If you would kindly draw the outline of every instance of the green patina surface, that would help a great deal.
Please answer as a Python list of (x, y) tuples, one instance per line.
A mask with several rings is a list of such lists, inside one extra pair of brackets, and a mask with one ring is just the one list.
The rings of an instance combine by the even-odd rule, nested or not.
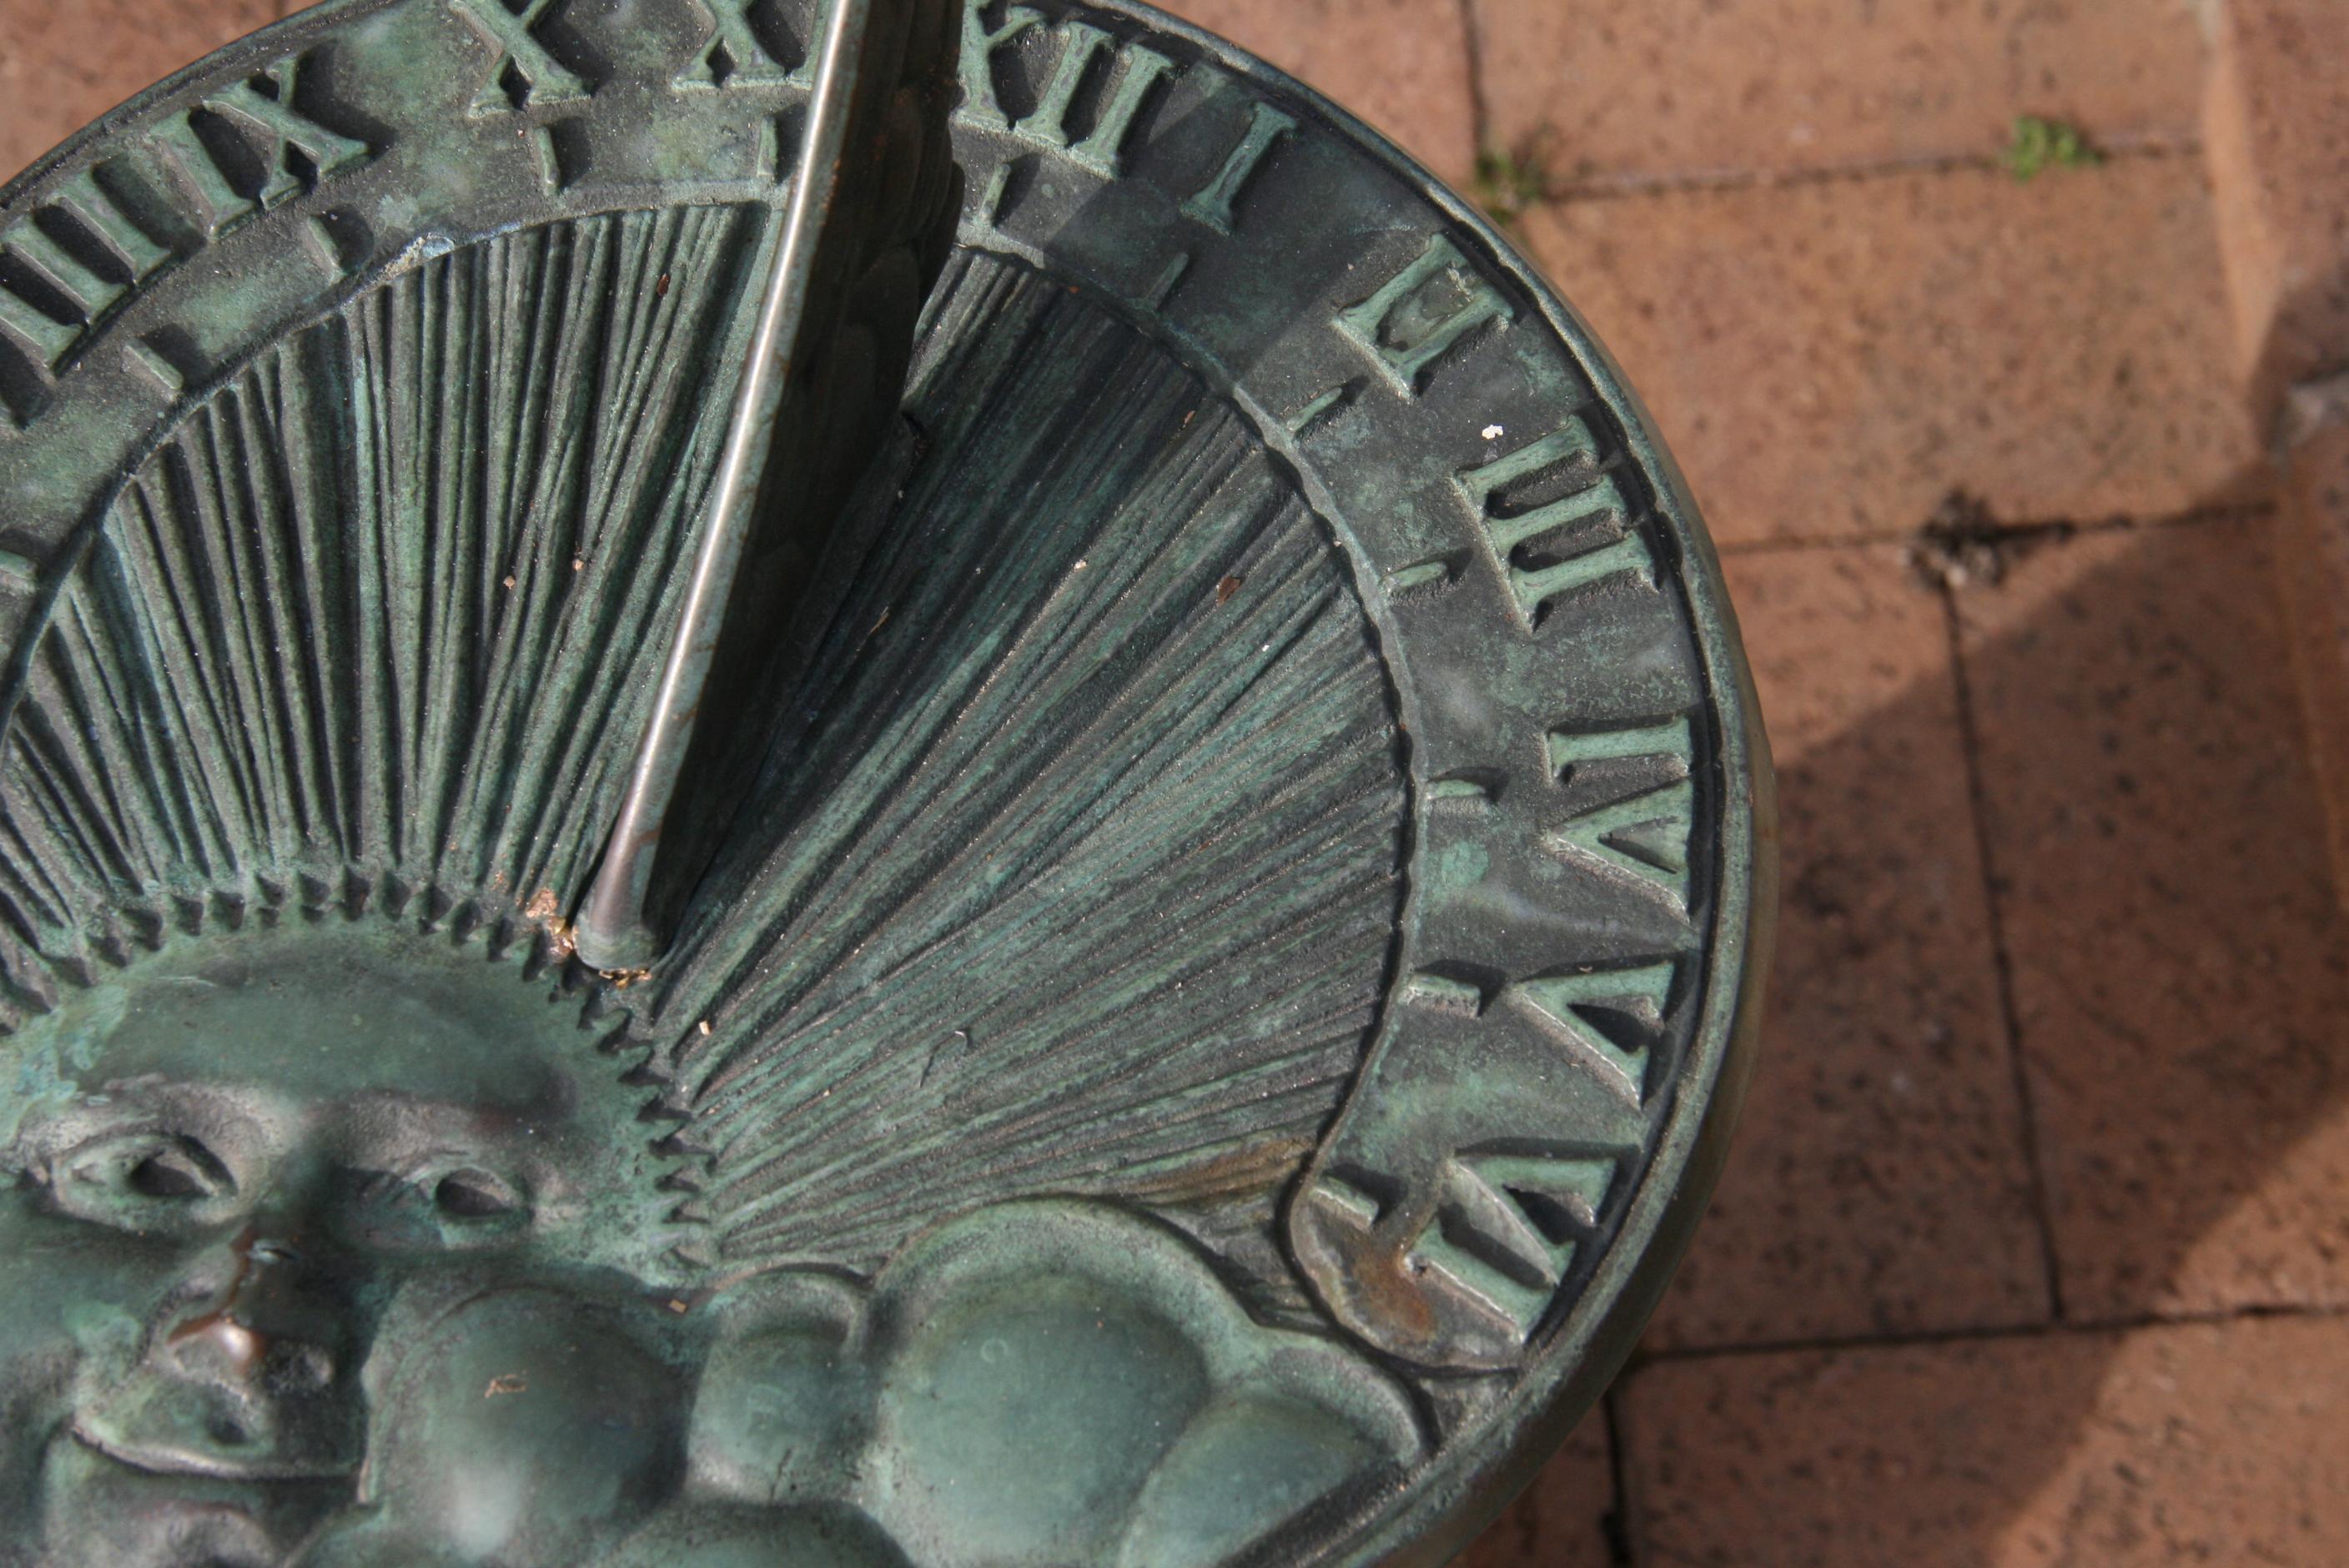
[[(1188, 1564), (1435, 1560), (1520, 1480), (1625, 1355), (1719, 1164), (1770, 903), (1767, 767), (1716, 569), (1670, 461), (1582, 327), (1468, 210), (1292, 83), (1157, 17), (1060, 4), (965, 13), (953, 143), (966, 177), (958, 240), (922, 307), (898, 412), (781, 574), (749, 571), (750, 671), (713, 707), (729, 803), (688, 812), (711, 841), (642, 973), (597, 972), (573, 944), (685, 606), (787, 198), (822, 9), (648, 5), (625, 16), (546, 18), (482, 0), (359, 0), (304, 14), (133, 105), (0, 195), (0, 240), (61, 247), (38, 279), (0, 270), (0, 498), (12, 510), (7, 731), (0, 751), (0, 1020), (9, 1028), (0, 1269), (0, 1559), (406, 1563)], [(930, 280), (881, 246), (871, 296), (849, 290), (768, 503), (834, 438), (804, 410), (863, 405)], [(1540, 160), (1495, 160), (1485, 205), (1523, 201)], [(884, 159), (869, 223), (895, 234), (902, 172)]]

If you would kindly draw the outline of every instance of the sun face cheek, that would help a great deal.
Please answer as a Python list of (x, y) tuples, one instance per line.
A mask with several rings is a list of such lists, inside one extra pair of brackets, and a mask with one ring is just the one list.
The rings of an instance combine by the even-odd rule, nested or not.
[(0, 1197), (0, 1518), (26, 1506), (45, 1450), (70, 1417), (77, 1390), (116, 1375), (135, 1360), (147, 1316), (155, 1309), (171, 1271), (163, 1245), (152, 1240), (97, 1231), (46, 1211), (34, 1192), (11, 1180)]
[(0, 1197), (0, 1369), (93, 1340), (101, 1323), (118, 1318), (136, 1326), (151, 1309), (171, 1274), (168, 1244), (159, 1239), (93, 1227), (48, 1211), (37, 1191), (13, 1180)]

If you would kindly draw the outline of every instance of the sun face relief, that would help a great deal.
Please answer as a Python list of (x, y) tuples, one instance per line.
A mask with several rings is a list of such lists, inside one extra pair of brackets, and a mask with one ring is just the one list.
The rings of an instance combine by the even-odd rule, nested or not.
[[(731, 864), (659, 973), (621, 989), (578, 964), (551, 895), (593, 856), (595, 729), (647, 647), (675, 594), (626, 562), (675, 559), (709, 453), (680, 430), (681, 464), (596, 469), (594, 441), (516, 459), (500, 503), (412, 482), (444, 445), (439, 404), (386, 435), (357, 411), (401, 402), (385, 346), (414, 333), (454, 360), (532, 294), (589, 295), (662, 258), (695, 279), (641, 294), (663, 353), (689, 365), (755, 214), (604, 218), (505, 237), (404, 271), (269, 352), (190, 413), (127, 483), (41, 644), (0, 788), (31, 851), (0, 864), (44, 944), (13, 955), (35, 998), (17, 1027), (23, 1225), (93, 1280), (0, 1269), (30, 1319), (57, 1323), (16, 1367), (55, 1369), (16, 1469), (35, 1540), (174, 1563), (186, 1538), (266, 1563), (671, 1561), (689, 1544), (949, 1563), (974, 1540), (1047, 1561), (1191, 1535), (1233, 1480), (1184, 1447), (1190, 1429), (1239, 1432), (1310, 1480), (1211, 1510), (1216, 1527), (1181, 1551), (1219, 1554), (1331, 1492), (1372, 1489), (1422, 1442), (1399, 1388), (1350, 1350), (1290, 1339), (1311, 1315), (1266, 1245), (1278, 1202), (1357, 1057), (1390, 956), (1404, 794), (1371, 633), (1324, 524), (1199, 382), (1112, 315), (1024, 268), (975, 256), (954, 265), (910, 395), (928, 450), (899, 466), (800, 673), (810, 766), (777, 768)], [(1059, 1419), (1127, 1423), (1073, 1513), (1052, 1466), (1022, 1479), (963, 1472), (997, 1420), (991, 1397), (908, 1422), (938, 1384), (1030, 1383), (1062, 1357), (1066, 1319), (1025, 1309), (1040, 1272), (1090, 1321), (1126, 1325), (1097, 1381), (1128, 1388), (1210, 1322), (1218, 1334), (1154, 1407), (1060, 1408)], [(483, 405), (529, 407), (580, 392), (556, 367), (635, 352), (645, 325), (591, 314), (555, 316), (490, 361)], [(1105, 1233), (1079, 1209), (988, 1220), (1022, 1198), (1130, 1195), (1162, 1218)], [(940, 1287), (957, 1246), (907, 1243), (967, 1212), (1004, 1264)], [(304, 637), (293, 676), (220, 583), (242, 577)], [(1154, 1266), (1139, 1279), (1102, 1275), (1066, 1246), (1028, 1262), (1030, 1224)], [(948, 1335), (889, 1325), (906, 1296), (938, 1301)], [(1271, 1403), (1237, 1403), (1248, 1367), (1291, 1367)], [(1197, 1250), (1251, 1260), (1246, 1310)], [(123, 694), (107, 713), (60, 723), (95, 688)], [(641, 430), (665, 412), (619, 403), (601, 417)], [(584, 491), (590, 527), (539, 524)], [(942, 1491), (982, 1509), (986, 1531), (936, 1504)], [(394, 644), (356, 602), (420, 634)], [(205, 887), (208, 864), (266, 867)], [(224, 781), (189, 811), (188, 778)], [(1005, 480), (968, 478), (1009, 449)]]
[(37, 1366), (55, 1377), (64, 1409), (14, 1420), (6, 1471), (26, 1513), (45, 1516), (59, 1543), (105, 1539), (116, 1562), (146, 1562), (226, 1493), (252, 1501), (252, 1523), (289, 1549), (322, 1512), (352, 1498), (367, 1449), (365, 1373), (402, 1303), (506, 1276), (550, 1280), (592, 1276), (618, 1209), (647, 1208), (619, 1134), (638, 1102), (579, 1026), (579, 1002), (523, 978), (519, 965), (393, 928), (326, 927), (181, 938), (62, 1003), (18, 1037), (18, 1081), (50, 1085), (12, 1103), (8, 1162), (19, 1177), (0, 1216), (0, 1244), (18, 1263), (0, 1272), (1, 1377), (20, 1387)]
[(569, 1175), (589, 1147), (582, 1121), (615, 1109), (616, 1087), (589, 1094), (586, 1075), (616, 1079), (617, 1072), (581, 1046), (577, 1005), (471, 953), (459, 962), (408, 931), (342, 933), (329, 927), (172, 943), (98, 986), (65, 993), (60, 1007), (19, 1036), (23, 1068), (61, 1080), (59, 1092), (14, 1105), (16, 1157), (56, 1216), (144, 1238), (294, 1227), (326, 1244), (384, 1256), (554, 1245), (549, 1237), (580, 1220), (584, 1204)]
[[(1465, 211), (1300, 90), (1211, 42), (1108, 8), (984, 4), (965, 10), (954, 141), (965, 205), (871, 465), (798, 563), (750, 552), (756, 668), (714, 707), (740, 795), (645, 972), (596, 974), (573, 948), (722, 489), (727, 420), (787, 220), (825, 11), (807, 2), (587, 8), (365, 0), (309, 14), (221, 59), (0, 198), (0, 628), (11, 641), (0, 763), (0, 1130), (18, 1176), (0, 1232), (0, 1563), (643, 1564), (1361, 1562), (1433, 1542), (1606, 1374), (1717, 1148), (1751, 945), (1762, 774), (1718, 581), (1670, 468), (1578, 325)], [(926, 271), (884, 256), (842, 332), (911, 316)], [(21, 266), (26, 222), (109, 288), (53, 289)], [(812, 419), (785, 448), (838, 446)]]

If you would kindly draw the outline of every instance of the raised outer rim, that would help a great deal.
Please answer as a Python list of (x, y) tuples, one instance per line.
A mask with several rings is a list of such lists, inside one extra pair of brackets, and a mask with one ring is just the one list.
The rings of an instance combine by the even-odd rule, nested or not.
[(1687, 1249), (1724, 1164), (1756, 1048), (1777, 909), (1777, 834), (1775, 777), (1766, 735), (1718, 554), (1684, 477), (1658, 436), (1651, 417), (1593, 332), (1543, 273), (1478, 209), (1386, 137), (1312, 88), (1216, 35), (1139, 0), (1084, 0), (1195, 45), (1239, 76), (1309, 104), (1369, 154), (1413, 184), (1521, 284), (1613, 412), (1682, 547), (1682, 583), (1708, 691), (1719, 719), (1722, 880), (1710, 944), (1704, 1009), (1670, 1114), (1639, 1192), (1602, 1264), (1496, 1417), (1438, 1453), (1395, 1502), (1346, 1541), (1310, 1559), (1318, 1564), (1431, 1568), (1454, 1556), (1526, 1487), (1620, 1370)]
[[(1465, 236), (1516, 278), (1615, 414), (1629, 446), (1653, 486), (1657, 509), (1675, 525), (1689, 620), (1720, 727), (1722, 877), (1711, 940), (1703, 1015), (1645, 1179), (1606, 1258), (1496, 1417), (1437, 1454), (1388, 1508), (1311, 1562), (1332, 1568), (1435, 1568), (1464, 1547), (1528, 1482), (1620, 1370), (1688, 1246), (1723, 1166), (1754, 1060), (1777, 907), (1777, 838), (1773, 764), (1718, 555), (1684, 478), (1656, 434), (1651, 418), (1595, 335), (1539, 270), (1479, 210), (1384, 136), (1310, 87), (1215, 35), (1140, 0), (1081, 0), (1191, 44), (1238, 76), (1309, 105), (1369, 155), (1423, 191)], [(342, 11), (376, 7), (382, 0), (326, 0), (221, 47), (93, 119), (0, 188), (0, 213), (11, 209), (57, 166), (235, 54), (259, 54), (255, 40), (317, 30)]]

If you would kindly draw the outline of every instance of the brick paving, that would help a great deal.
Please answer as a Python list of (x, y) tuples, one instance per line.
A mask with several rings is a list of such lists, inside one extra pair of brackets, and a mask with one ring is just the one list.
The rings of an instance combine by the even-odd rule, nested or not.
[(211, 51), (299, 7), (287, 0), (173, 0), (162, 5), (140, 4), (138, 0), (0, 0), (0, 180), (7, 179), (97, 114)]
[(1459, 184), (1471, 177), (1478, 144), (1467, 14), (1447, 0), (1430, 5), (1427, 0), (1185, 0), (1164, 7), (1242, 46), (1309, 83), (1338, 85), (1345, 94), (1340, 101), (1444, 179)]
[(1969, 159), (2001, 136), (2017, 107), (2095, 126), (2105, 144), (2138, 150), (2191, 142), (2201, 95), (2201, 48), (2185, 0), (2069, 0), (2063, 4), (1856, 3), (1852, 0), (1643, 0), (1638, 5), (1571, 0), (1473, 0), (1490, 142), (1539, 157), (1561, 186), (1681, 184), (1707, 176), (1744, 184), (1754, 176)]
[[(1748, 1116), (1713, 1214), (1634, 1364), (1547, 1472), (1464, 1559), (1473, 1568), (1703, 1564), (2349, 1563), (2349, 1121), (2338, 1058), (2349, 986), (2325, 811), (2349, 749), (2312, 746), (2295, 671), (2349, 660), (2293, 646), (2282, 584), (2308, 596), (2313, 539), (2349, 559), (2349, 443), (2327, 435), (2285, 484), (2265, 455), (2284, 384), (2344, 364), (2333, 330), (2349, 259), (2333, 200), (2349, 118), (2286, 101), (2296, 63), (2349, 56), (2333, 0), (1971, 0), (1966, 5), (1822, 0), (1177, 0), (1175, 8), (1297, 70), (1457, 181), (1483, 146), (1521, 152), (1547, 191), (1520, 231), (1654, 407), (1723, 543), (1782, 769), (1786, 898), (1772, 1012)], [(0, 170), (174, 66), (268, 16), (274, 0), (189, 0), (160, 11), (112, 0), (0, 0)], [(2007, 127), (2022, 113), (2076, 120), (2110, 157), (2020, 184), (1996, 167)], [(1902, 543), (1953, 490), (1982, 498), (1994, 531), (1961, 577), (1924, 573)]]
[(2220, 1324), (2155, 1325), (2120, 1331), (2064, 1330), (1935, 1344), (1869, 1345), (1672, 1360), (1633, 1374), (1619, 1395), (1642, 1563), (1660, 1568), (1764, 1563), (1930, 1568), (2339, 1563), (2349, 1535), (2349, 1489), (2340, 1485), (2342, 1411), (2349, 1407), (2349, 1336), (2337, 1320), (2256, 1318)]
[(2064, 1313), (2088, 1322), (2349, 1304), (2349, 1121), (2335, 1093), (2344, 993), (2342, 933), (2323, 850), (2324, 820), (2305, 753), (2277, 603), (2269, 520), (2226, 520), (2189, 527), (2104, 531), (2021, 562), (1998, 592), (1957, 597), (1991, 853)]
[(1897, 545), (1733, 554), (1728, 567), (1781, 769), (1782, 908), (1766, 1045), (1727, 1171), (1702, 1233), (1650, 1330), (1655, 1350), (1986, 1328), (2043, 1322), (2049, 1309), (2047, 1275), (2009, 1037), (2002, 1021), (1997, 954), (1972, 810), (1949, 619), (1936, 595), (1919, 591)]
[(1723, 544), (1897, 537), (1916, 527), (1954, 484), (1970, 489), (2001, 518), (2158, 516), (2212, 503), (2259, 458), (2242, 400), (2226, 370), (2233, 352), (2208, 194), (2190, 156), (2145, 156), (2023, 182), (1988, 168), (1652, 192), (1561, 202), (1524, 221), (1533, 253), (1634, 378)]

